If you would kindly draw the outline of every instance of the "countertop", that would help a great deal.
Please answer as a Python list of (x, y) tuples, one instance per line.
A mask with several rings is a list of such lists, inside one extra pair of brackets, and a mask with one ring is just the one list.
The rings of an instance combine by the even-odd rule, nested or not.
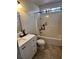
[(20, 47), (27, 42), (33, 37), (36, 35), (31, 34), (27, 34), (27, 35), (21, 38), (19, 38), (17, 39), (19, 47)]

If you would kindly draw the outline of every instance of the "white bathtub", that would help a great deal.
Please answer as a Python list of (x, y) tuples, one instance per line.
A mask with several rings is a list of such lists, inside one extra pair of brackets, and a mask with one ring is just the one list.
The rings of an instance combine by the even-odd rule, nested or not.
[(38, 35), (37, 37), (41, 39), (44, 39), (45, 40), (47, 44), (49, 44), (57, 46), (62, 46), (62, 39), (59, 38), (59, 39), (51, 37), (47, 37)]

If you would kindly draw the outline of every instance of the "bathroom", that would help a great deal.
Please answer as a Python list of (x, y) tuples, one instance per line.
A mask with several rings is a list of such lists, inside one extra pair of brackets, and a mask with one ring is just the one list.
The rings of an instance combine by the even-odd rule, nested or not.
[(16, 59), (62, 59), (62, 0), (17, 0), (17, 43), (18, 41), (17, 46), (18, 47), (17, 49), (18, 53), (17, 51), (17, 56), (18, 58)]

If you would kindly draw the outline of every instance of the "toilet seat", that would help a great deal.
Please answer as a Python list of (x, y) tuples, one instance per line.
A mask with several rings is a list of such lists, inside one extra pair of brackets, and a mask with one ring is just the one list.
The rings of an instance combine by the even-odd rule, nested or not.
[(37, 40), (38, 45), (45, 45), (45, 41), (42, 39), (38, 39), (40, 40)]

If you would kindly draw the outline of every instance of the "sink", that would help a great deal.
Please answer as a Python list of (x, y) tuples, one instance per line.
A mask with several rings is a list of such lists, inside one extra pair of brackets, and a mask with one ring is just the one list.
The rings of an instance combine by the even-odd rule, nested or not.
[(18, 38), (17, 41), (18, 41), (18, 45), (21, 46), (27, 42), (32, 39), (32, 37), (36, 36), (32, 34), (27, 34), (26, 36)]

